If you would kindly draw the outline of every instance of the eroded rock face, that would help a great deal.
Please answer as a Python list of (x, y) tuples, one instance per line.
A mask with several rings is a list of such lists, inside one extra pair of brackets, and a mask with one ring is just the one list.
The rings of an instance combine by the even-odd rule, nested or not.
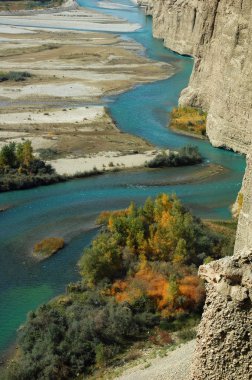
[(251, 204), (252, 194), (252, 157), (250, 153), (247, 159), (247, 168), (242, 187), (243, 197), (243, 204), (239, 219), (237, 235), (234, 256), (225, 258), (200, 267), (199, 274), (207, 283), (207, 296), (203, 314), (198, 333), (196, 348), (191, 374), (191, 380), (201, 380), (205, 379), (214, 380), (248, 380), (252, 378), (252, 264), (252, 208)]
[(247, 380), (252, 379), (252, 212), (252, 113), (252, 0), (138, 0), (140, 4), (145, 5), (148, 13), (153, 15), (153, 28), (154, 36), (163, 39), (166, 46), (180, 53), (194, 56), (195, 63), (189, 86), (181, 94), (180, 105), (200, 106), (208, 112), (207, 133), (213, 145), (227, 147), (247, 154), (247, 168), (242, 187), (242, 208), (240, 214), (234, 255), (200, 267), (199, 274), (206, 282), (207, 296), (203, 315), (198, 332), (195, 355), (191, 371), (190, 380)]
[(201, 380), (205, 379), (210, 380), (247, 380), (251, 379), (252, 369), (252, 314), (251, 310), (252, 294), (252, 250), (245, 249), (243, 252), (235, 256), (225, 258), (201, 267), (199, 271), (200, 276), (207, 281), (207, 297), (201, 323), (198, 332), (195, 356), (191, 372), (191, 380)]
[(235, 250), (234, 254), (238, 254), (242, 251), (247, 247), (252, 247), (252, 148), (247, 156), (247, 166), (241, 190), (241, 194), (243, 202), (242, 209), (240, 213), (235, 246)]
[(227, 147), (246, 154), (251, 143), (251, 133), (252, 125), (247, 122), (252, 120), (251, 114), (252, 98), (252, 0), (139, 0), (139, 4), (146, 5), (148, 13), (153, 15), (153, 33), (155, 37), (164, 39), (164, 44), (171, 49), (180, 53), (194, 56), (195, 60), (194, 68), (189, 85), (182, 93), (180, 100), (180, 105), (188, 105), (199, 106), (208, 112), (207, 133), (213, 145)]

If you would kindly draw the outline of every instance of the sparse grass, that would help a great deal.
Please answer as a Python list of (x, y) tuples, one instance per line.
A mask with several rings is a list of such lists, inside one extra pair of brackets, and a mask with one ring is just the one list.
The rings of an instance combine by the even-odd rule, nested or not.
[(184, 343), (196, 338), (196, 329), (194, 328), (186, 328), (188, 329), (184, 329), (180, 330), (177, 334), (177, 338), (178, 337), (180, 341)]
[(239, 192), (236, 203), (237, 203), (237, 205), (234, 215), (237, 220), (239, 216), (243, 206), (244, 198), (243, 193), (241, 192)]
[[(203, 223), (215, 233), (222, 235), (226, 242), (223, 246), (220, 252), (221, 256), (223, 257), (232, 255), (233, 253), (235, 241), (237, 226), (237, 219), (232, 219), (230, 220), (203, 220)], [(204, 264), (207, 264), (217, 258), (213, 257), (208, 257), (204, 260)]]
[(236, 233), (237, 225), (237, 221), (236, 219), (232, 219), (230, 220), (204, 220), (204, 224), (205, 224), (211, 229), (215, 232), (223, 234), (225, 236), (232, 236)]
[(0, 57), (10, 57), (22, 55), (27, 54), (32, 54), (42, 52), (47, 50), (51, 50), (59, 48), (61, 45), (54, 43), (50, 43), (48, 44), (44, 44), (40, 46), (26, 47), (17, 48), (13, 49), (5, 49), (0, 55)]
[(170, 321), (169, 320), (165, 320), (161, 321), (160, 326), (160, 328), (171, 333), (181, 331), (181, 330), (190, 329), (194, 328), (199, 324), (201, 316), (200, 314), (193, 314), (187, 315), (183, 314), (182, 316)]
[(38, 257), (39, 258), (44, 259), (50, 257), (64, 247), (64, 239), (56, 237), (51, 237), (43, 240), (35, 244), (33, 250), (34, 255)]
[(187, 133), (200, 136), (202, 137), (206, 136), (206, 124), (207, 114), (199, 109), (191, 107), (177, 107), (172, 110), (171, 115), (170, 128), (181, 131)]
[(37, 150), (39, 154), (40, 159), (45, 161), (50, 160), (52, 160), (58, 158), (59, 156), (58, 152), (55, 150), (50, 148), (42, 149), (42, 148)]

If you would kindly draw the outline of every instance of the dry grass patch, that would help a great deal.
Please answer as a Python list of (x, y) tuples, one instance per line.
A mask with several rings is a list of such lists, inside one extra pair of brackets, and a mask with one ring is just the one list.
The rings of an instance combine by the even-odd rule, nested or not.
[(41, 259), (45, 259), (51, 256), (57, 252), (64, 247), (65, 243), (64, 244), (64, 239), (56, 237), (49, 237), (51, 238), (46, 238), (39, 242), (34, 245), (33, 252), (34, 255)]
[(171, 114), (171, 118), (170, 127), (173, 129), (181, 131), (187, 133), (203, 137), (206, 136), (206, 122), (207, 114), (201, 110), (191, 107), (177, 107), (172, 110)]

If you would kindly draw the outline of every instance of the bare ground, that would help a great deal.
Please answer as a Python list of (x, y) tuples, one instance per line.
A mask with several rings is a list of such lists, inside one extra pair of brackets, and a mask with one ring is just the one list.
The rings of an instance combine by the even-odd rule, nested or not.
[(158, 357), (154, 359), (149, 360), (134, 367), (127, 369), (123, 372), (121, 376), (117, 377), (116, 376), (116, 380), (187, 380), (189, 377), (190, 366), (192, 359), (195, 345), (195, 341), (191, 341), (182, 345), (173, 351), (169, 353), (164, 357)]
[(141, 153), (154, 148), (142, 139), (119, 131), (102, 105), (102, 96), (120, 93), (140, 83), (145, 83), (168, 77), (173, 74), (174, 70), (170, 65), (152, 61), (138, 54), (143, 48), (134, 41), (123, 41), (117, 35), (98, 32), (35, 31), (31, 33), (23, 33), (31, 30), (27, 28), (18, 30), (15, 35), (16, 28), (12, 27), (11, 33), (8, 25), (5, 33), (1, 33), (0, 27), (0, 71), (28, 71), (33, 76), (22, 82), (8, 81), (0, 82), (0, 146), (10, 141), (19, 141), (27, 138), (31, 140), (35, 151), (52, 149), (55, 154), (53, 159), (69, 157), (78, 159), (90, 154), (115, 151), (124, 154), (130, 154), (134, 151)]

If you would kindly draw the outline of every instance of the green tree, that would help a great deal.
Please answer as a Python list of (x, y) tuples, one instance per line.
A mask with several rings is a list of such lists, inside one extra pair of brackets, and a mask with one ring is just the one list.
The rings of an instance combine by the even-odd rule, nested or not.
[(185, 240), (181, 238), (178, 242), (173, 256), (173, 263), (181, 263), (179, 264), (185, 263), (188, 257), (187, 250), (186, 242)]
[(13, 142), (3, 146), (0, 152), (0, 166), (3, 167), (7, 167), (5, 166), (12, 168), (16, 167), (17, 163), (16, 150), (16, 144)]
[(122, 251), (120, 247), (118, 247), (116, 239), (112, 236), (107, 233), (102, 233), (93, 241), (91, 247), (86, 249), (82, 258), (81, 259), (79, 264), (81, 273), (85, 281), (90, 285), (94, 285), (98, 283), (102, 280), (106, 278), (110, 280), (120, 276), (122, 271)]

